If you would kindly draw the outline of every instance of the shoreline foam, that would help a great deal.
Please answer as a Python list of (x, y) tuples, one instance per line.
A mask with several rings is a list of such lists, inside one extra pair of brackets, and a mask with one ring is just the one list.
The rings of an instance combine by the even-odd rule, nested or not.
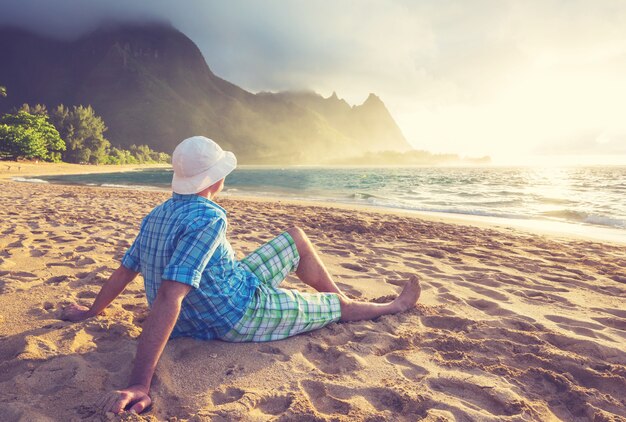
[[(589, 240), (622, 244), (626, 244), (626, 229), (598, 224), (565, 222), (551, 219), (512, 217), (448, 211), (431, 211), (398, 207), (394, 207), (387, 205), (368, 204), (321, 197), (317, 198), (302, 198), (292, 195), (281, 196), (274, 192), (264, 194), (255, 194), (235, 189), (228, 189), (221, 193), (223, 197), (243, 200), (250, 199), (260, 201), (283, 201), (296, 204), (315, 204), (328, 207), (353, 208), (357, 210), (367, 210), (392, 214), (412, 215), (419, 218), (434, 218), (444, 222), (464, 224), (475, 224), (498, 228), (517, 229), (537, 234), (575, 239)], [(35, 178), (13, 177), (13, 181), (25, 183), (49, 183), (70, 186), (93, 186), (97, 187), (144, 191), (169, 192), (169, 189), (148, 185), (131, 185), (108, 183), (101, 184), (58, 182), (48, 182), (44, 180)], [(124, 172), (129, 170), (122, 169), (118, 172)]]
[[(452, 197), (446, 202), (441, 202), (442, 198), (435, 197), (427, 201), (404, 200), (402, 195), (386, 197), (371, 193), (363, 194), (348, 188), (345, 192), (329, 185), (330, 190), (314, 190), (311, 186), (304, 191), (289, 188), (290, 184), (279, 184), (265, 193), (263, 185), (256, 190), (251, 190), (246, 181), (251, 177), (256, 177), (256, 173), (242, 173), (239, 178), (231, 180), (235, 183), (234, 188), (227, 187), (223, 194), (238, 198), (257, 197), (269, 200), (279, 200), (313, 202), (331, 206), (338, 204), (353, 206), (358, 209), (380, 209), (386, 212), (407, 212), (425, 216), (433, 215), (471, 224), (477, 222), (560, 236), (567, 236), (626, 244), (626, 219), (622, 216), (624, 208), (601, 201), (594, 205), (585, 206), (565, 200), (561, 191), (542, 190), (545, 183), (544, 173), (549, 176), (552, 172), (542, 169), (537, 180), (538, 186), (530, 189), (528, 204), (524, 201), (515, 206), (504, 205), (493, 207), (488, 197), (490, 181), (486, 187), (476, 186), (477, 192), (461, 192), (459, 202)], [(51, 179), (52, 183), (88, 184), (129, 189), (152, 190), (168, 190), (166, 177), (162, 171), (148, 172), (144, 176), (99, 176), (74, 178), (72, 174), (65, 181), (63, 175), (57, 180)], [(124, 173), (127, 168), (112, 166), (99, 166), (98, 172), (115, 173)], [(492, 193), (497, 196), (502, 194), (506, 204), (510, 196), (519, 197), (519, 188), (511, 187), (513, 194), (507, 190)], [(94, 166), (70, 165), (74, 173), (85, 173)], [(591, 170), (585, 168), (569, 176), (577, 180)], [(418, 178), (425, 177), (427, 181), (434, 177), (439, 177), (437, 173), (425, 175), (406, 173)], [(300, 169), (289, 168), (296, 172), (293, 177), (311, 177), (308, 172), (301, 176)], [(273, 176), (262, 173), (259, 177), (271, 183)], [(474, 196), (480, 197), (477, 207), (473, 207), (470, 199)], [(530, 174), (523, 173), (515, 177), (536, 177)], [(543, 195), (541, 201), (535, 198), (538, 191)], [(552, 202), (541, 204), (546, 201), (546, 196), (552, 198)], [(136, 178), (139, 183), (129, 185)], [(516, 169), (505, 169), (507, 174)], [(617, 167), (609, 172), (621, 170)], [(455, 187), (450, 194), (454, 197)], [(326, 180), (322, 174), (320, 180)], [(556, 176), (563, 176), (558, 171)], [(68, 164), (58, 164), (62, 167)], [(243, 188), (237, 188), (243, 183)], [(344, 169), (330, 169), (340, 171)], [(609, 177), (603, 173), (604, 178)]]

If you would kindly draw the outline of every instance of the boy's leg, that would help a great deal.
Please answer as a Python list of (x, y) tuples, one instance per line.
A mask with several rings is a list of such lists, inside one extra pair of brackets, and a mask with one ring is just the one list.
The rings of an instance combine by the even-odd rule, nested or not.
[(273, 239), (267, 242), (245, 257), (240, 262), (247, 270), (255, 275), (262, 283), (276, 288), (287, 276), (289, 273), (294, 272), (298, 266), (300, 258), (294, 241), (288, 233), (284, 232)]
[(263, 282), (257, 290), (250, 305), (242, 318), (230, 331), (220, 336), (221, 340), (232, 342), (260, 342), (278, 340), (323, 327), (329, 323), (338, 321), (341, 317), (341, 306), (339, 298), (335, 293), (308, 293), (274, 287)]
[(421, 287), (417, 276), (412, 276), (403, 289), (399, 296), (390, 303), (383, 304), (368, 302), (356, 301), (339, 297), (341, 306), (341, 321), (353, 321), (373, 319), (383, 315), (393, 314), (406, 311), (415, 305), (421, 293)]
[(276, 287), (285, 279), (288, 273), (295, 272), (299, 279), (319, 292), (325, 292), (336, 293), (342, 297), (347, 298), (335, 283), (317, 253), (314, 247), (302, 229), (295, 227), (288, 230), (275, 238), (264, 244), (244, 258), (241, 262), (263, 282)]
[[(277, 340), (322, 327), (334, 321), (352, 321), (376, 318), (380, 316), (404, 311), (415, 305), (420, 295), (419, 280), (413, 275), (399, 296), (392, 302), (385, 304), (357, 301), (347, 298), (336, 285), (307, 237), (301, 229), (293, 228), (267, 243), (240, 261), (263, 282), (244, 316), (233, 329), (221, 337), (222, 340), (239, 342), (244, 341), (264, 341)], [(286, 276), (293, 269), (301, 280), (321, 292), (314, 294), (276, 288)]]
[(294, 227), (286, 231), (293, 239), (300, 257), (300, 260), (296, 270), (296, 274), (300, 280), (320, 292), (329, 292), (338, 294), (341, 298), (349, 300), (335, 283), (330, 274), (321, 260), (310, 240), (303, 230), (298, 227)]
[(419, 281), (416, 276), (411, 277), (401, 293), (393, 302), (382, 304), (351, 300), (343, 294), (332, 278), (304, 231), (297, 226), (286, 231), (293, 239), (300, 256), (300, 261), (295, 274), (304, 282), (320, 292), (329, 292), (338, 294), (341, 305), (342, 321), (350, 321), (376, 318), (380, 316), (404, 311), (415, 305), (421, 292)]
[(420, 287), (418, 279), (414, 275), (395, 300), (386, 304), (381, 304), (344, 299), (335, 293), (304, 293), (294, 290), (288, 290), (277, 288), (264, 284), (260, 286), (244, 316), (231, 330), (220, 337), (223, 340), (231, 342), (258, 342), (278, 340), (323, 327), (328, 324), (339, 320), (344, 321), (351, 321), (373, 319), (380, 316), (405, 311), (415, 305), (420, 293)]

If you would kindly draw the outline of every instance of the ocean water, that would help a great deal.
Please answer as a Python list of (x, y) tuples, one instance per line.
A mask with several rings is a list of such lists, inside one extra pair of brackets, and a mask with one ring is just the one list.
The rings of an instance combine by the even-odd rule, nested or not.
[[(226, 195), (245, 195), (279, 197), (365, 205), (385, 208), (522, 220), (551, 221), (578, 225), (610, 228), (626, 232), (626, 166), (603, 167), (533, 168), (499, 168), (495, 167), (455, 168), (403, 168), (253, 167), (242, 166), (227, 177), (224, 191)], [(37, 177), (40, 182), (80, 184), (107, 186), (137, 186), (168, 189), (172, 174), (171, 170), (159, 169), (118, 173)]]

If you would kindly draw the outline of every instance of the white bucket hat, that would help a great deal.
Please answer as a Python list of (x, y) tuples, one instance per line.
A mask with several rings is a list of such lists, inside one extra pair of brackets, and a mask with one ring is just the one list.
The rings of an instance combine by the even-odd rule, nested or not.
[(175, 193), (184, 194), (195, 194), (212, 185), (225, 177), (236, 168), (237, 162), (235, 155), (231, 152), (223, 150), (216, 142), (203, 136), (195, 136), (183, 140), (175, 149), (172, 156), (172, 164), (174, 173), (172, 181), (172, 189)]

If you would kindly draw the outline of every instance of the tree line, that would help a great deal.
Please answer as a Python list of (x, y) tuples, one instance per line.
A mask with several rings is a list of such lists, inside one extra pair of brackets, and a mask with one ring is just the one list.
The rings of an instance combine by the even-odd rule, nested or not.
[[(45, 105), (38, 104), (34, 106), (25, 104), (21, 107), (0, 117), (0, 159), (18, 160), (23, 159), (86, 164), (125, 164), (166, 163), (171, 160), (168, 154), (152, 150), (146, 145), (131, 145), (128, 150), (115, 147), (103, 136), (107, 128), (102, 118), (97, 115), (91, 106), (76, 106), (68, 107), (61, 104), (49, 112)], [(0, 85), (0, 97), (6, 97), (6, 89)]]

